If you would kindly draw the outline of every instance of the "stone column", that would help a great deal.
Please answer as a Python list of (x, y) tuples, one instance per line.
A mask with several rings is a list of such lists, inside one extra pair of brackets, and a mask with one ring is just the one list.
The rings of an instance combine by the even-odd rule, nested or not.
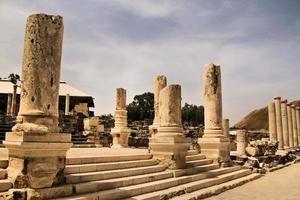
[(163, 75), (159, 75), (155, 78), (154, 85), (154, 118), (153, 123), (150, 127), (149, 125), (149, 130), (151, 134), (152, 138), (157, 132), (157, 128), (159, 127), (159, 99), (160, 91), (167, 86), (167, 78)]
[(69, 115), (70, 100), (70, 95), (68, 94), (66, 94), (65, 99), (66, 97), (65, 102), (65, 115)]
[(168, 165), (169, 169), (182, 168), (186, 168), (185, 158), (191, 141), (187, 138), (184, 137), (183, 132), (181, 117), (181, 85), (170, 85), (161, 90), (159, 100), (159, 114), (160, 124), (158, 128), (158, 131), (155, 137), (150, 139), (150, 148), (153, 155), (162, 163)]
[(282, 123), (282, 119), (281, 115), (282, 117), (281, 110), (281, 97), (275, 97), (274, 100), (275, 105), (276, 121), (277, 138), (278, 142), (279, 142), (278, 147), (279, 150), (282, 150), (284, 148), (283, 144), (283, 140)]
[(295, 113), (296, 111), (296, 118), (297, 132), (298, 145), (300, 145), (300, 107), (296, 107), (295, 109), (296, 109)]
[(11, 113), (14, 117), (17, 113), (16, 105), (17, 101), (17, 85), (13, 85), (13, 91), (12, 100)]
[(214, 159), (216, 162), (225, 163), (230, 161), (229, 139), (224, 137), (222, 127), (222, 95), (221, 78), (221, 74), (220, 65), (216, 65), (211, 63), (204, 66), (204, 76), (203, 81), (204, 103), (205, 126), (203, 138), (199, 138), (199, 142), (202, 154), (206, 155), (207, 159), (208, 158)]
[(115, 121), (115, 125), (113, 129), (111, 129), (111, 131), (113, 138), (113, 146), (111, 147), (128, 147), (128, 138), (131, 131), (127, 126), (127, 119), (126, 100), (126, 90), (122, 88), (117, 88), (116, 93), (116, 102)]
[(289, 136), (288, 127), (287, 110), (287, 100), (283, 100), (282, 102), (281, 100), (281, 113), (282, 125), (283, 137), (283, 141), (284, 147), (285, 149), (289, 148)]
[(296, 114), (296, 110), (294, 105), (291, 106), (292, 114), (292, 121), (293, 129), (293, 133), (294, 147), (298, 146), (298, 133), (297, 135), (298, 131), (297, 127)]
[(238, 130), (237, 133), (236, 137), (237, 145), (237, 154), (239, 157), (246, 156), (246, 149), (248, 141), (247, 136), (248, 135), (246, 130)]
[(225, 138), (229, 138), (229, 131), (230, 133), (229, 128), (229, 119), (223, 119), (222, 124), (223, 132), (225, 133), (223, 133)]
[(272, 102), (268, 104), (268, 113), (269, 129), (269, 133), (270, 141), (275, 142), (277, 141), (277, 137), (276, 124), (276, 119), (275, 108), (275, 104), (276, 103)]
[(12, 132), (6, 134), (6, 139), (4, 143), (8, 150), (9, 160), (9, 166), (7, 169), (9, 179), (13, 184), (14, 188), (29, 188), (33, 189), (50, 187), (64, 183), (64, 172), (66, 157), (66, 152), (71, 146), (71, 134), (58, 133), (58, 102), (60, 75), (60, 68), (62, 44), (63, 32), (63, 24), (62, 17), (43, 14), (35, 14), (29, 16), (27, 20), (23, 58), (22, 73), (21, 79), (22, 83), (20, 103), (20, 109), (17, 119), (17, 124), (13, 127)]
[(7, 103), (7, 115), (11, 115), (12, 100), (12, 94), (10, 93), (8, 94)]
[(292, 113), (291, 107), (291, 103), (287, 103), (287, 108), (288, 124), (289, 140), (289, 145), (290, 147), (294, 147), (293, 131)]

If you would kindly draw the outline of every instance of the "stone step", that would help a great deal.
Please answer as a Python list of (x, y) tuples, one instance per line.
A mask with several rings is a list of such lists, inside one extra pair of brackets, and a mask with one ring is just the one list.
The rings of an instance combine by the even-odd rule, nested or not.
[(141, 167), (146, 166), (157, 165), (158, 163), (158, 161), (154, 159), (148, 159), (146, 160), (142, 160), (126, 161), (107, 163), (97, 163), (89, 164), (71, 165), (67, 165), (64, 171), (66, 175), (67, 174), (80, 173), (91, 172), (120, 169), (128, 168)]
[(84, 140), (86, 141), (80, 140), (76, 141), (72, 141), (74, 145), (75, 144), (96, 144), (94, 142), (88, 141)]
[(156, 165), (154, 166), (149, 166), (136, 168), (128, 169), (113, 170), (107, 171), (95, 172), (83, 173), (66, 175), (65, 177), (67, 183), (79, 183), (91, 181), (102, 180), (110, 179), (115, 178), (126, 177), (130, 176), (146, 174), (151, 173), (164, 171), (167, 167), (163, 165)]
[(0, 192), (4, 192), (10, 189), (11, 187), (12, 189), (12, 184), (9, 180), (5, 179), (4, 180), (0, 180)]
[(190, 150), (187, 152), (187, 156), (196, 155), (200, 153), (196, 150)]
[(200, 160), (195, 160), (186, 162), (187, 167), (194, 167), (208, 164), (212, 164), (213, 162), (213, 160), (211, 159), (204, 159)]
[(73, 143), (72, 148), (94, 148), (97, 146), (94, 144), (74, 144)]
[(78, 164), (84, 164), (99, 163), (118, 162), (125, 161), (142, 160), (151, 159), (153, 155), (149, 154), (132, 154), (130, 155), (109, 155), (105, 156), (89, 157), (83, 157), (67, 158), (67, 162), (66, 160), (67, 165)]
[[(134, 199), (135, 200), (151, 200), (170, 199), (174, 199), (181, 200), (185, 193), (190, 192), (194, 192), (196, 188), (205, 188), (213, 186), (217, 184), (223, 183), (229, 180), (232, 180), (241, 177), (249, 175), (249, 171), (250, 171), (251, 174), (251, 170), (246, 170), (230, 171), (225, 170), (223, 171), (219, 171), (218, 175), (214, 177), (210, 177), (208, 173), (208, 177), (204, 177), (200, 179), (190, 181), (184, 184), (158, 191), (130, 197), (130, 198), (124, 200)], [(194, 177), (198, 175), (193, 175)]]
[[(72, 199), (76, 200), (89, 199), (97, 199), (114, 200), (125, 199), (123, 198), (137, 199), (136, 196), (141, 195), (147, 193), (151, 193), (156, 191), (163, 190), (174, 187), (184, 184), (188, 184), (193, 181), (196, 182), (200, 180), (204, 181), (208, 177), (213, 176), (213, 172), (210, 173), (206, 172), (208, 173), (203, 173), (195, 175), (181, 177), (175, 178), (171, 178), (162, 180), (154, 181), (153, 182), (134, 185), (116, 188), (116, 189), (107, 190), (93, 193), (78, 195), (65, 198), (61, 198), (64, 199)], [(228, 169), (223, 168), (224, 172), (225, 173)], [(234, 168), (230, 170), (235, 170), (238, 168)], [(218, 172), (221, 173), (221, 171)]]
[(73, 187), (73, 191), (77, 194), (87, 193), (92, 192), (100, 191), (110, 189), (114, 189), (119, 187), (123, 187), (133, 185), (141, 184), (164, 179), (171, 178), (173, 177), (173, 173), (170, 171), (162, 171), (164, 172), (151, 173), (143, 175), (131, 176), (130, 177), (116, 178), (107, 180), (97, 181), (93, 181), (85, 183), (74, 184)]
[(7, 171), (4, 169), (0, 169), (0, 180), (6, 179), (7, 175)]
[(8, 160), (3, 159), (1, 160), (0, 161), (0, 169), (6, 169), (8, 166)]
[(210, 164), (204, 165), (192, 167), (191, 168), (181, 169), (173, 170), (174, 176), (174, 177), (178, 177), (187, 175), (191, 175), (203, 172), (210, 170), (218, 169), (219, 168), (219, 164), (215, 164), (214, 163)]
[(189, 193), (173, 198), (171, 199), (174, 200), (189, 200), (202, 199), (215, 195), (220, 194), (220, 193), (225, 191), (239, 186), (244, 184), (248, 182), (259, 178), (263, 176), (262, 174), (252, 174), (239, 178), (220, 184), (216, 185), (206, 188), (202, 189)]
[(205, 159), (206, 159), (206, 156), (202, 154), (198, 154), (194, 155), (186, 156), (186, 161), (200, 160)]

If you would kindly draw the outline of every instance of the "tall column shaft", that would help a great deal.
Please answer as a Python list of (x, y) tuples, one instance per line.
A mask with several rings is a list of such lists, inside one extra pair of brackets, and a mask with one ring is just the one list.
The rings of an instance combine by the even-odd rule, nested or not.
[(297, 133), (298, 145), (300, 145), (300, 107), (296, 107), (296, 119), (297, 129)]
[(154, 111), (155, 113), (153, 122), (153, 126), (158, 127), (159, 125), (159, 101), (160, 91), (167, 86), (167, 80), (165, 76), (163, 75), (159, 75), (155, 78), (154, 85)]
[(293, 132), (294, 146), (298, 146), (298, 133), (297, 135), (298, 131), (297, 127), (296, 114), (296, 110), (294, 105), (291, 106), (292, 114), (292, 120), (293, 128)]
[(225, 138), (229, 138), (229, 119), (223, 119), (222, 123), (223, 133), (224, 131), (224, 136)]
[(287, 110), (288, 122), (289, 142), (290, 147), (294, 147), (294, 143), (293, 130), (292, 114), (291, 104), (289, 102), (287, 105)]
[(283, 139), (284, 144), (284, 148), (289, 148), (289, 137), (288, 126), (287, 109), (287, 100), (285, 100), (281, 102), (281, 111), (282, 123)]
[(276, 121), (277, 138), (278, 142), (279, 142), (278, 149), (283, 149), (284, 147), (283, 143), (283, 139), (282, 122), (281, 105), (281, 97), (275, 97), (274, 100), (275, 105)]
[(10, 115), (11, 114), (12, 100), (12, 94), (10, 93), (8, 94), (7, 103), (7, 115)]
[(269, 133), (270, 141), (277, 141), (277, 137), (276, 122), (275, 105), (275, 104), (276, 103), (272, 102), (268, 104), (268, 113), (269, 129)]
[(247, 131), (245, 130), (238, 130), (237, 133), (236, 137), (238, 138), (236, 138), (237, 144), (237, 152), (238, 156), (245, 156), (246, 154), (246, 149), (248, 140), (247, 137)]
[(69, 115), (70, 100), (70, 95), (68, 94), (66, 94), (65, 105), (65, 115)]
[(11, 109), (11, 113), (14, 117), (17, 113), (16, 105), (17, 103), (17, 85), (14, 85), (13, 88), (12, 103)]

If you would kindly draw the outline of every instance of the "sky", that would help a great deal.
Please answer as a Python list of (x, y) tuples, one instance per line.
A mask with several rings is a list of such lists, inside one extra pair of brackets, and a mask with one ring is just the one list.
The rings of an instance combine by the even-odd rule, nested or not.
[(199, 105), (203, 104), (202, 86), (203, 70), (204, 64), (211, 63), (221, 64), (222, 76), (223, 104), (223, 118), (229, 118), (232, 124), (236, 122), (252, 110), (266, 106), (277, 95), (292, 101), (300, 98), (299, 90), (300, 80), (300, 1), (295, 0), (158, 0), (49, 0), (0, 0), (0, 77), (4, 77), (12, 73), (20, 74), (22, 63), (24, 33), (27, 18), (30, 14), (41, 13), (64, 16), (64, 32), (63, 51), (61, 67), (61, 80), (82, 91), (94, 97), (96, 115), (114, 112), (115, 104), (115, 88), (122, 87), (127, 90), (127, 103), (131, 102), (134, 96), (149, 91), (153, 92), (154, 79), (156, 75), (162, 74), (167, 76), (168, 84), (180, 84), (182, 88), (182, 104), (187, 103)]

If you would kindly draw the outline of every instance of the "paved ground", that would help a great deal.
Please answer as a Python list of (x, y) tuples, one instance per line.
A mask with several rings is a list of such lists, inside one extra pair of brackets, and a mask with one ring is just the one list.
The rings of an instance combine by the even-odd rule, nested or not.
[(271, 173), (269, 173), (263, 177), (259, 179), (220, 194), (206, 199), (207, 200), (300, 200), (300, 163), (298, 163)]

